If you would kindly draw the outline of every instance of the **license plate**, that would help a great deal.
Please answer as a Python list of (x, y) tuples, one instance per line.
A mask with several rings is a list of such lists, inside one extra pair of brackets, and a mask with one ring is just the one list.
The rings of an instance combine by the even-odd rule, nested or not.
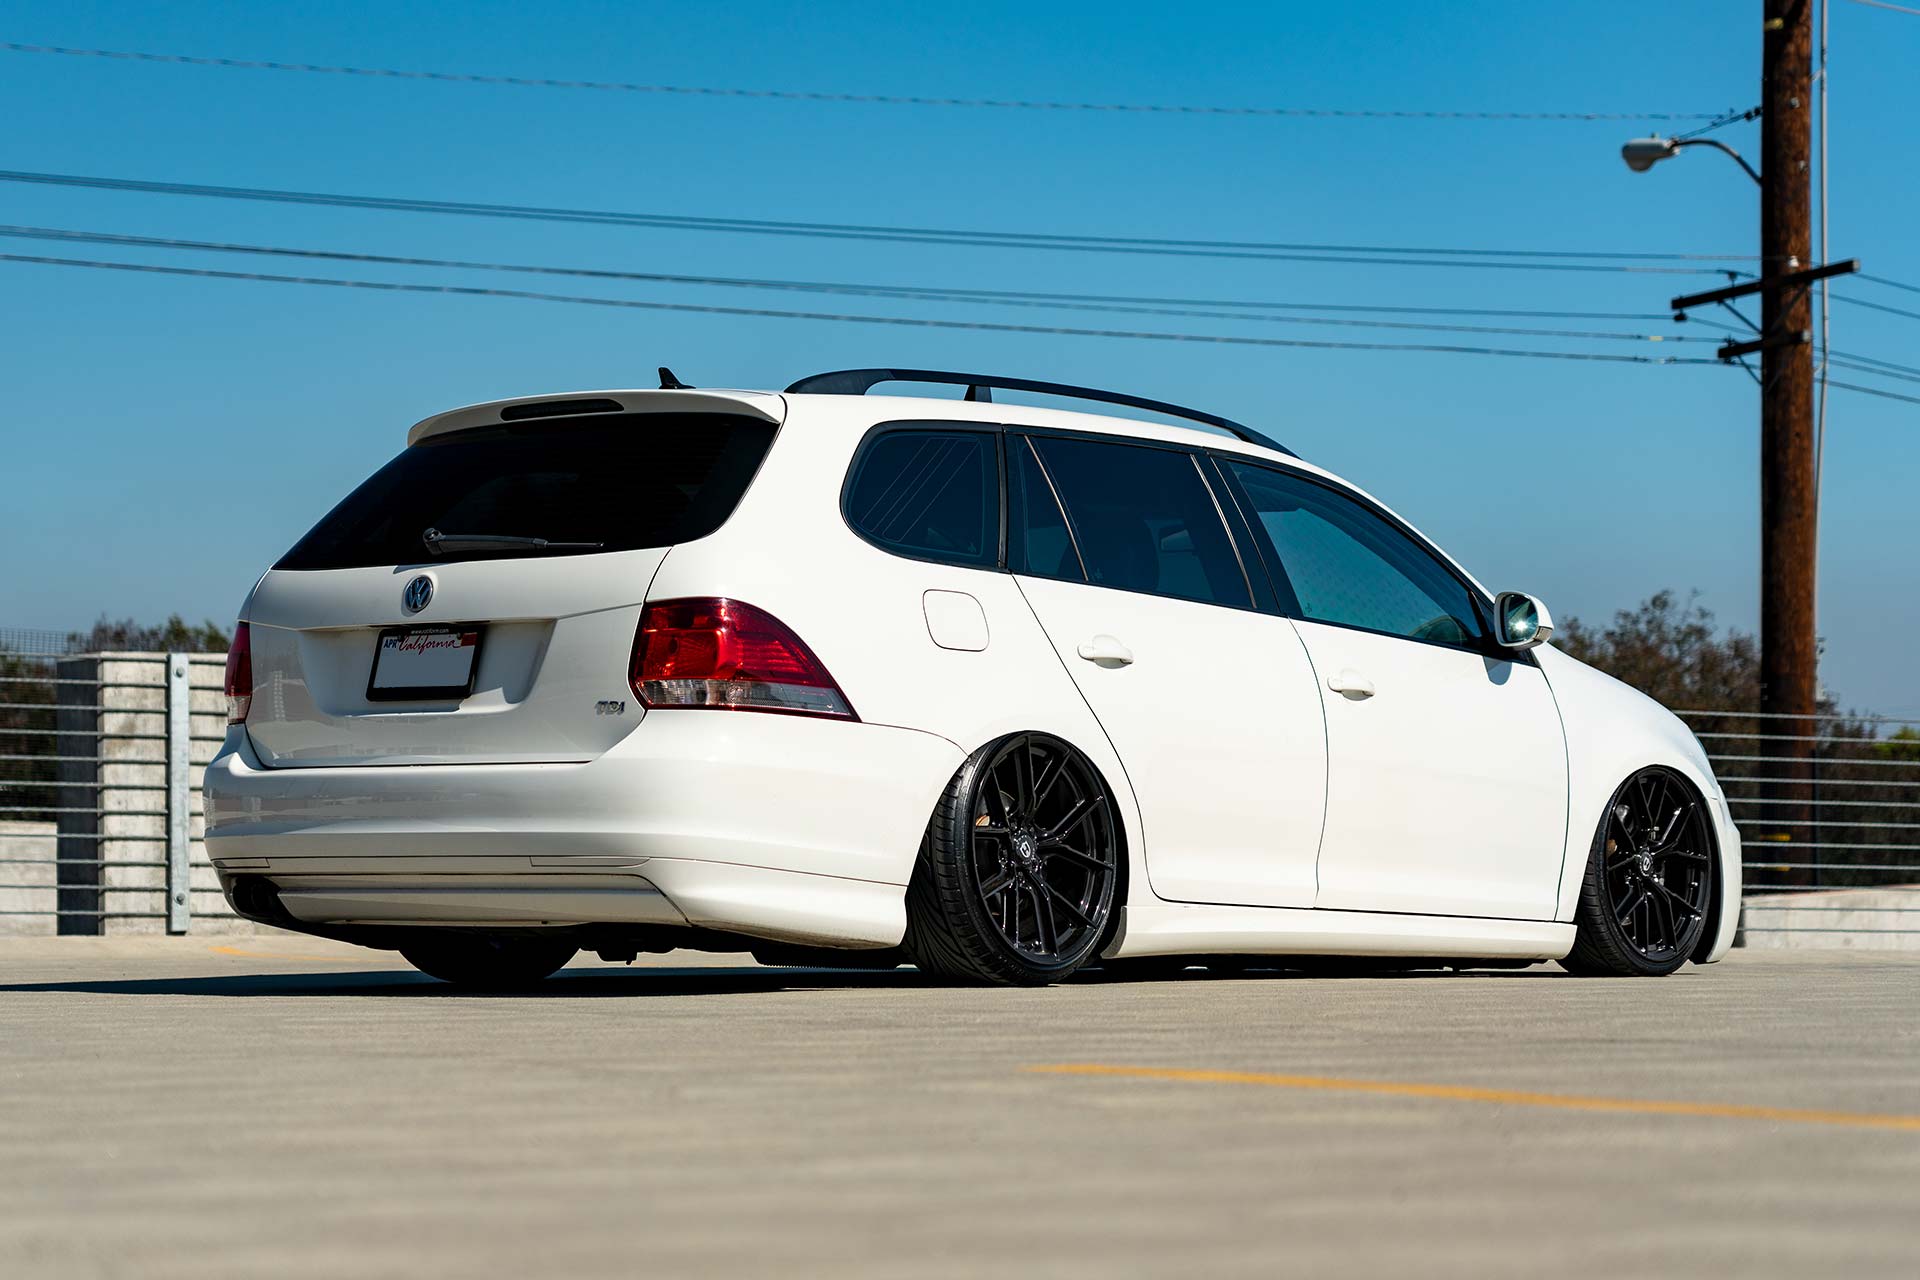
[(367, 693), (369, 700), (441, 700), (465, 698), (472, 692), (482, 629), (474, 626), (395, 627), (380, 632)]

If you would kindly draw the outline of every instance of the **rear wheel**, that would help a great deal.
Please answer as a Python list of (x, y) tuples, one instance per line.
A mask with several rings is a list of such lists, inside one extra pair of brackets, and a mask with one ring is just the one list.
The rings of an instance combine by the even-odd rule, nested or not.
[(1712, 847), (1704, 806), (1690, 783), (1669, 768), (1651, 767), (1636, 772), (1622, 784), (1611, 799), (1594, 838), (1576, 916), (1577, 933), (1573, 950), (1560, 964), (1569, 971), (1584, 975), (1660, 976), (1676, 971), (1696, 948), (1705, 929), (1712, 890)]
[(1093, 766), (1070, 745), (1046, 735), (1025, 732), (1001, 739), (977, 751), (954, 776), (935, 811), (907, 898), (908, 927), (903, 949), (920, 969), (956, 980), (1040, 986), (1066, 978), (1093, 957), (1109, 932), (1119, 879), (1119, 844), (1112, 800)]
[(446, 982), (470, 989), (503, 990), (529, 986), (551, 975), (572, 959), (577, 949), (572, 941), (533, 937), (451, 933), (445, 936), (400, 947), (400, 954), (422, 972)]

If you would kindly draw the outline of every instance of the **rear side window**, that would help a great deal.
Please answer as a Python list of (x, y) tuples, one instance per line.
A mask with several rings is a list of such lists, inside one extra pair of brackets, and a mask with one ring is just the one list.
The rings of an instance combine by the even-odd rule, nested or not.
[(1213, 498), (1191, 455), (1165, 449), (1063, 438), (1033, 438), (1033, 443), (1064, 505), (1089, 582), (1114, 588), (1250, 608), (1250, 590)]
[(999, 559), (999, 492), (996, 436), (985, 432), (903, 428), (878, 435), (862, 450), (849, 479), (844, 506), (847, 521), (856, 532), (888, 550), (916, 558), (980, 567), (996, 567)]
[[(394, 458), (331, 511), (280, 560), (279, 569), (314, 570), (444, 561), (532, 557), (665, 547), (715, 532), (734, 510), (770, 446), (777, 428), (759, 419), (709, 414), (623, 415), (485, 426), (431, 437)], [(495, 546), (430, 555), (421, 537), (431, 527), (448, 536), (500, 536), (592, 545), (568, 547)]]

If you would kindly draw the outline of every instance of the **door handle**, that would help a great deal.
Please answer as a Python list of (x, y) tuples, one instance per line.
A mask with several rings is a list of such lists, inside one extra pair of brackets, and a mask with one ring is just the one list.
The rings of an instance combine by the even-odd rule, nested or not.
[(1346, 668), (1328, 679), (1328, 689), (1339, 693), (1351, 700), (1363, 700), (1375, 696), (1376, 688), (1368, 678), (1351, 668)]
[(1103, 665), (1122, 666), (1129, 665), (1135, 660), (1132, 651), (1118, 639), (1108, 634), (1098, 634), (1079, 645), (1076, 652), (1080, 658)]

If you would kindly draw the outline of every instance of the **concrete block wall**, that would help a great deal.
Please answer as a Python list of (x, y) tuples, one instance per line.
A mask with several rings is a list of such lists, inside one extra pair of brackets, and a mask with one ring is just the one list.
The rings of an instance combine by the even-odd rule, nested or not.
[(53, 822), (0, 820), (0, 874), (6, 887), (0, 889), (0, 936), (48, 936), (55, 933), (57, 828)]

